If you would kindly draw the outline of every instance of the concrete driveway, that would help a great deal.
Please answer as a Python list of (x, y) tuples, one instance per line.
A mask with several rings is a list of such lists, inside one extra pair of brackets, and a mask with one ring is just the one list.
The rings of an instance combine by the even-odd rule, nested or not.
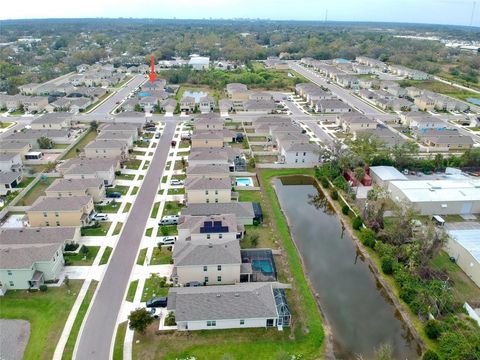
[(150, 216), (150, 212), (166, 162), (176, 125), (174, 121), (169, 121), (166, 125), (152, 161), (123, 230), (108, 266), (93, 303), (88, 314), (75, 351), (74, 358), (82, 360), (105, 360), (110, 358), (110, 352), (117, 319), (127, 288), (131, 272), (136, 260), (137, 254), (145, 229), (145, 225)]

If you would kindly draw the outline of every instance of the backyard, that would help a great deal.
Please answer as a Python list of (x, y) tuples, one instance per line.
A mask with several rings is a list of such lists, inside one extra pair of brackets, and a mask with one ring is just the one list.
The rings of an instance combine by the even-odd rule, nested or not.
[(4, 296), (0, 297), (0, 318), (9, 319), (24, 319), (30, 322), (30, 337), (23, 358), (24, 360), (37, 359), (52, 359), (54, 351), (70, 311), (82, 285), (82, 281), (76, 280), (70, 280), (68, 286), (64, 285), (57, 288), (49, 288), (47, 292), (38, 292), (30, 293), (26, 291), (10, 291)]
[(87, 133), (81, 140), (66, 153), (65, 153), (61, 159), (64, 160), (76, 157), (84, 148), (88, 143), (94, 140), (97, 136), (97, 132), (91, 129), (89, 129)]
[(41, 196), (45, 195), (44, 192), (51, 184), (51, 183), (57, 179), (58, 178), (52, 178), (48, 178), (42, 179), (37, 182), (18, 202), (17, 205), (20, 206), (27, 206), (31, 205)]

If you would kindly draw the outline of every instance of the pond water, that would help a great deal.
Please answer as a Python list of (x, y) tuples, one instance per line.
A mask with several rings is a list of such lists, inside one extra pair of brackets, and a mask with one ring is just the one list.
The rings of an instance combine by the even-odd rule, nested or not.
[(201, 98), (208, 95), (208, 93), (207, 92), (195, 91), (191, 91), (187, 90), (183, 92), (183, 97), (185, 97), (189, 96), (195, 98), (195, 102), (198, 103), (199, 103)]
[(467, 101), (477, 105), (480, 105), (480, 98), (466, 98)]
[(304, 261), (307, 273), (314, 289), (319, 295), (319, 299), (333, 332), (335, 354), (338, 359), (357, 359), (358, 354), (367, 359), (372, 357), (376, 348), (387, 343), (392, 347), (395, 359), (418, 359), (417, 344), (413, 341), (405, 324), (396, 317), (396, 310), (385, 295), (367, 265), (358, 254), (356, 246), (346, 232), (342, 236), (342, 226), (337, 216), (327, 204), (322, 194), (318, 191), (310, 177), (286, 177), (274, 180), (274, 185), (282, 208), (289, 221), (294, 240)]

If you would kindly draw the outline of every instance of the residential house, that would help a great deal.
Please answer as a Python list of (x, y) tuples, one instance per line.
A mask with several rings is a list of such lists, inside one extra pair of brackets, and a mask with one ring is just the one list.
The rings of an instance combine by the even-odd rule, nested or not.
[(230, 175), (230, 169), (227, 163), (218, 164), (217, 162), (213, 164), (199, 164), (191, 165), (190, 163), (186, 170), (186, 173), (189, 178), (200, 177), (206, 177), (221, 178), (223, 177), (228, 178)]
[(166, 99), (160, 103), (160, 109), (161, 111), (166, 113), (167, 114), (173, 114), (176, 109), (177, 105), (177, 101), (173, 99)]
[(337, 125), (342, 127), (346, 132), (350, 132), (352, 133), (358, 130), (371, 129), (376, 129), (378, 124), (375, 120), (371, 119), (364, 115), (357, 113), (352, 113), (350, 114), (343, 114), (337, 115), (336, 120)]
[(127, 144), (127, 149), (132, 149), (133, 147), (134, 140), (134, 136), (131, 131), (100, 131), (99, 135), (97, 136), (96, 140), (113, 140), (123, 142)]
[(192, 178), (187, 177), (185, 184), (186, 198), (189, 203), (201, 203), (218, 202), (223, 203), (232, 201), (232, 190), (231, 192), (232, 185), (229, 178), (196, 177)]
[(30, 226), (34, 227), (63, 226), (84, 226), (89, 223), (94, 212), (94, 206), (91, 196), (48, 197), (40, 196), (26, 212)]
[(19, 152), (0, 152), (0, 173), (7, 172), (21, 172), (23, 171), (23, 167), (22, 154)]
[(0, 148), (2, 152), (8, 152), (19, 153), (23, 160), (24, 156), (32, 149), (32, 147), (30, 143), (26, 141), (6, 140), (2, 141), (0, 141)]
[(116, 133), (125, 133), (130, 134), (133, 140), (133, 141), (137, 141), (141, 127), (141, 125), (134, 123), (130, 123), (114, 122), (116, 123), (112, 123), (106, 124), (100, 128), (101, 133), (113, 132)]
[(276, 109), (276, 105), (274, 101), (272, 100), (247, 100), (243, 102), (243, 111), (255, 114), (271, 114)]
[(224, 122), (223, 120), (218, 114), (214, 113), (209, 113), (205, 114), (200, 114), (196, 116), (195, 117), (194, 125), (196, 130), (223, 130), (224, 126)]
[(109, 158), (105, 159), (99, 158), (77, 158), (79, 157), (67, 160), (57, 166), (57, 171), (67, 179), (87, 179), (98, 178), (102, 180), (105, 185), (113, 185), (115, 181), (115, 173), (120, 167), (120, 162), (118, 158)]
[(128, 155), (128, 145), (126, 141), (98, 139), (91, 142), (85, 146), (84, 151), (86, 157), (93, 158), (116, 158), (125, 159)]
[(35, 119), (31, 123), (31, 129), (35, 130), (50, 129), (59, 130), (66, 129), (70, 128), (71, 122), (71, 117), (69, 114), (61, 113), (49, 113)]
[(241, 257), (239, 241), (235, 239), (215, 239), (214, 241), (203, 239), (182, 241), (178, 240), (175, 244), (172, 255), (174, 266), (172, 274), (172, 280), (175, 285), (184, 285), (190, 282), (196, 281), (205, 285), (235, 284), (240, 282), (240, 277)]
[(343, 113), (352, 112), (353, 110), (349, 105), (340, 100), (335, 99), (332, 99), (328, 100), (319, 100), (315, 102), (315, 112), (330, 113)]
[(196, 105), (195, 98), (190, 96), (184, 96), (180, 101), (180, 110), (181, 112), (190, 113), (194, 112)]
[(189, 61), (188, 64), (190, 66), (195, 70), (206, 70), (209, 68), (210, 64), (210, 58), (208, 57), (196, 56), (192, 56)]
[(460, 134), (457, 129), (432, 129), (430, 128), (418, 131), (417, 131), (416, 135), (425, 145), (436, 148), (442, 148), (446, 150), (464, 150), (472, 148), (474, 143), (473, 139), (469, 136)]
[(184, 331), (241, 328), (281, 328), (290, 324), (291, 317), (283, 290), (275, 288), (276, 284), (270, 283), (254, 282), (225, 286), (220, 285), (204, 287), (173, 287), (169, 288), (167, 310), (174, 313), (178, 331)]
[(181, 215), (200, 216), (207, 216), (227, 214), (234, 214), (238, 225), (252, 225), (256, 221), (260, 223), (263, 219), (262, 211), (259, 203), (245, 202), (231, 202), (229, 203), (208, 203), (189, 204), (181, 210)]
[(23, 173), (21, 172), (17, 172), (10, 171), (6, 172), (0, 172), (0, 195), (6, 195), (13, 191), (15, 191), (21, 181), (22, 181), (23, 177)]
[(249, 95), (249, 100), (261, 101), (262, 100), (272, 100), (273, 98), (272, 94), (271, 94), (267, 92), (251, 92)]
[(424, 95), (414, 98), (414, 102), (418, 109), (422, 111), (433, 111), (435, 107), (435, 100), (428, 96)]
[(7, 290), (15, 290), (37, 289), (47, 281), (51, 281), (59, 279), (64, 266), (63, 250), (66, 243), (74, 243), (78, 241), (80, 235), (78, 228), (72, 227), (62, 227), (60, 228), (9, 228), (0, 230), (0, 295), (4, 295)]
[(70, 131), (66, 129), (56, 130), (52, 129), (38, 130), (30, 129), (26, 129), (28, 130), (20, 131), (7, 135), (4, 139), (9, 141), (13, 141), (28, 142), (31, 146), (32, 149), (40, 149), (37, 139), (41, 137), (45, 137), (50, 139), (56, 144), (70, 144), (72, 141)]
[(294, 164), (317, 165), (319, 161), (319, 147), (306, 141), (304, 142), (291, 141), (283, 139), (278, 139), (280, 153), (279, 160), (281, 163), (294, 165)]
[(91, 196), (94, 202), (102, 201), (105, 197), (105, 187), (102, 179), (97, 178), (79, 179), (69, 179), (61, 178), (55, 180), (45, 191), (45, 195), (48, 197), (54, 197), (85, 196)]
[(215, 107), (215, 101), (212, 97), (208, 96), (203, 96), (205, 97), (200, 98), (199, 104), (199, 108), (202, 114), (203, 113), (209, 113), (214, 111)]
[(195, 130), (191, 137), (191, 145), (192, 149), (203, 148), (222, 148), (224, 145), (224, 139), (223, 130), (220, 131), (216, 130)]
[(237, 223), (235, 214), (220, 214), (222, 215), (200, 216), (192, 216), (188, 215), (180, 217), (178, 226), (177, 227), (179, 241), (206, 241), (215, 242), (221, 240), (235, 240), (237, 241), (243, 237), (244, 230), (244, 226)]

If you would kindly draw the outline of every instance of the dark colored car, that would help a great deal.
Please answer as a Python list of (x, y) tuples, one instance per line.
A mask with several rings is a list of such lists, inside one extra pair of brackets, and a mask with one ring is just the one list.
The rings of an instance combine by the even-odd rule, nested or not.
[(190, 281), (192, 282), (187, 282), (185, 285), (185, 287), (197, 287), (202, 286), (202, 283), (201, 283), (197, 281)]
[(174, 147), (176, 146), (176, 141), (171, 141), (171, 146)]
[(148, 308), (161, 307), (163, 308), (167, 306), (167, 302), (168, 298), (166, 297), (156, 297), (158, 298), (153, 298), (147, 301), (146, 303), (146, 307)]
[(107, 198), (119, 198), (123, 195), (119, 192), (108, 192), (106, 195)]

